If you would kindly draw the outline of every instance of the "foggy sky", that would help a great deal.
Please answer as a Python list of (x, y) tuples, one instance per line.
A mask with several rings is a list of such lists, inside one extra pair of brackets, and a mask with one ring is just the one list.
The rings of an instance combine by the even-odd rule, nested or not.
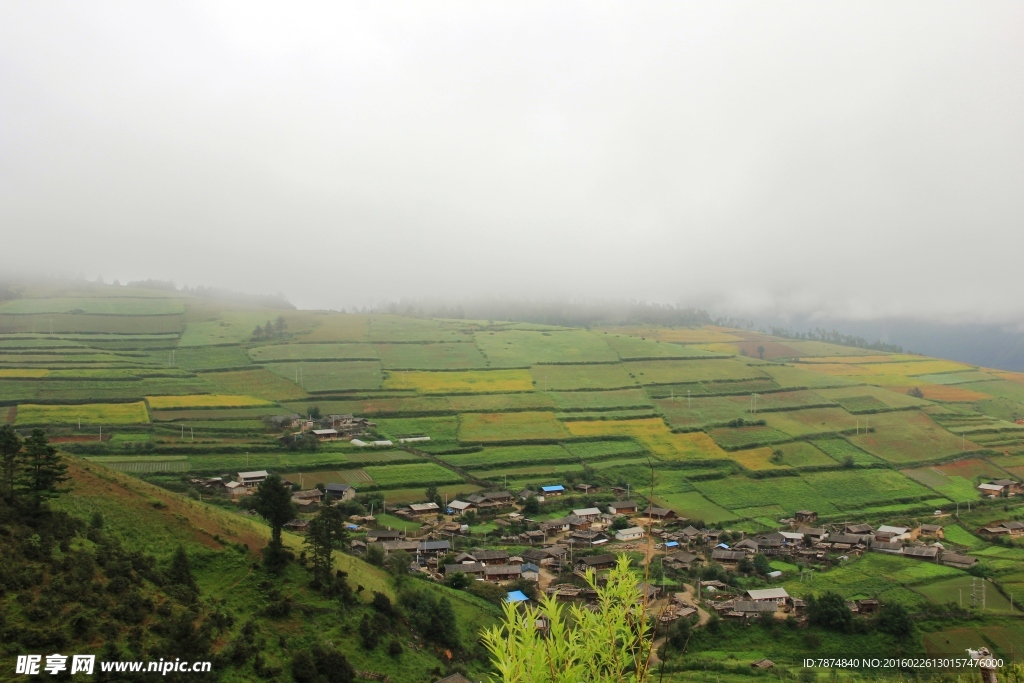
[(905, 315), (1003, 321), (1024, 319), (1021, 267), (1024, 241), (1024, 5), (1018, 2), (764, 2), (696, 3), (523, 2), (268, 3), (0, 2), (0, 268), (9, 273), (76, 273), (120, 280), (155, 278), (262, 293), (284, 292), (298, 306), (342, 308), (402, 297), (630, 298), (710, 307), (718, 313), (801, 314), (858, 317)]

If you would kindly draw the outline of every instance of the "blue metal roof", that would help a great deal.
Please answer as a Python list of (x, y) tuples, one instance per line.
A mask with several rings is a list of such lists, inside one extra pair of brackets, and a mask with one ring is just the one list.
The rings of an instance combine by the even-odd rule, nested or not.
[(678, 547), (678, 542), (674, 541), (670, 541), (665, 543), (665, 547)]
[(523, 592), (518, 590), (516, 591), (508, 592), (506, 599), (507, 602), (522, 602), (530, 600)]
[(545, 492), (563, 491), (565, 490), (563, 485), (551, 485), (549, 486), (541, 486), (541, 490)]
[(531, 571), (539, 573), (540, 567), (533, 563), (526, 562), (521, 565), (521, 568), (523, 572)]

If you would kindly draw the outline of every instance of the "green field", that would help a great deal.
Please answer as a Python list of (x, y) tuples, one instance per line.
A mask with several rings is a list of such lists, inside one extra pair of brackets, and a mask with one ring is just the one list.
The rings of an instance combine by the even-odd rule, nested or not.
[(124, 403), (61, 405), (44, 405), (22, 404), (17, 407), (17, 425), (49, 425), (57, 423), (74, 424), (81, 422), (82, 426), (117, 424), (135, 424), (148, 422), (149, 418), (145, 402)]
[(934, 581), (966, 575), (963, 571), (924, 561), (880, 553), (870, 552), (857, 559), (852, 559), (839, 568), (823, 572), (815, 572), (802, 580), (798, 578), (790, 579), (783, 584), (790, 594), (799, 597), (831, 590), (839, 593), (849, 600), (874, 598), (904, 603), (911, 607), (919, 605), (924, 597), (915, 588)]
[(911, 396), (907, 394), (869, 385), (860, 385), (847, 387), (819, 389), (816, 393), (828, 399), (835, 400), (848, 410), (847, 404), (852, 400), (853, 404), (862, 403), (866, 405), (871, 402), (866, 399), (873, 399), (879, 407), (875, 409), (898, 409), (931, 405), (928, 401)]
[(388, 370), (407, 369), (424, 370), (471, 369), (488, 367), (488, 361), (474, 344), (468, 341), (460, 343), (388, 344), (379, 343), (374, 345), (384, 368)]
[(925, 499), (935, 497), (931, 491), (918, 483), (896, 471), (884, 469), (863, 469), (805, 473), (801, 476), (808, 484), (840, 510), (854, 509), (872, 504), (883, 504), (903, 499)]
[(214, 394), (199, 394), (195, 395), (147, 396), (146, 401), (152, 410), (174, 410), (186, 408), (239, 408), (257, 406), (267, 406), (271, 403), (265, 399), (244, 395)]
[(534, 331), (510, 330), (499, 332), (478, 332), (475, 336), (477, 345), (492, 367), (526, 367), (540, 363), (591, 363), (614, 362), (619, 360), (618, 355), (603, 341), (605, 336), (582, 330), (562, 330), (538, 332)]
[(834, 466), (836, 461), (809, 442), (803, 441), (781, 444), (771, 447), (775, 450), (782, 450), (781, 464), (796, 468), (805, 467)]
[(945, 541), (954, 544), (972, 549), (980, 548), (984, 543), (981, 539), (965, 530), (961, 525), (946, 525), (943, 530)]
[(558, 409), (563, 411), (580, 410), (601, 410), (619, 408), (651, 407), (653, 404), (642, 389), (620, 389), (619, 390), (597, 391), (553, 392), (548, 394), (553, 400)]
[(711, 524), (730, 521), (737, 517), (728, 510), (711, 502), (699, 493), (694, 491), (674, 493), (656, 493), (655, 499), (658, 504), (676, 511), (680, 516), (692, 519), (699, 519)]
[(977, 450), (977, 446), (969, 440), (964, 441), (935, 424), (927, 415), (919, 411), (901, 411), (871, 416), (870, 425), (875, 432), (848, 437), (852, 443), (867, 452), (893, 463), (907, 463), (955, 456), (958, 452)]
[(543, 391), (562, 391), (612, 389), (617, 389), (635, 386), (637, 382), (621, 364), (581, 364), (577, 365), (538, 365), (531, 368), (530, 372), (538, 390)]
[(409, 464), (365, 467), (365, 471), (377, 486), (385, 488), (397, 488), (410, 486), (415, 484), (425, 486), (458, 482), (462, 479), (453, 472), (435, 463), (413, 463)]
[(670, 358), (715, 357), (721, 355), (692, 346), (668, 343), (626, 335), (606, 334), (602, 338), (611, 349), (615, 351), (622, 360)]
[(643, 453), (643, 446), (630, 439), (614, 441), (597, 441), (571, 442), (563, 444), (564, 448), (575, 457), (581, 458), (585, 460), (597, 459), (614, 455), (639, 453)]
[(758, 367), (780, 386), (784, 388), (805, 388), (814, 389), (830, 387), (842, 387), (857, 384), (852, 380), (842, 377), (831, 376), (800, 367), (789, 365), (766, 364)]
[(458, 425), (458, 418), (454, 416), (438, 417), (396, 418), (381, 419), (377, 420), (379, 430), (382, 435), (395, 440), (405, 437), (430, 436), (431, 441), (453, 442), (457, 439)]
[(124, 472), (137, 473), (176, 472), (185, 472), (191, 468), (188, 456), (139, 456), (130, 458), (112, 457), (99, 457), (87, 458), (88, 461), (101, 464), (108, 468)]
[(537, 392), (523, 392), (521, 393), (466, 395), (453, 395), (448, 397), (449, 408), (456, 412), (496, 412), (526, 410), (543, 410), (554, 409), (556, 405), (549, 395)]
[(458, 435), (461, 441), (474, 442), (503, 441), (522, 441), (560, 439), (568, 437), (568, 432), (555, 418), (554, 414), (549, 412), (516, 412), (512, 413), (469, 413), (461, 415)]
[(243, 394), (273, 401), (298, 399), (306, 396), (307, 392), (293, 382), (278, 375), (261, 368), (221, 372), (208, 372), (203, 374), (203, 379), (220, 393), (231, 394)]
[(716, 443), (724, 449), (731, 450), (755, 446), (772, 444), (790, 440), (790, 436), (782, 432), (767, 426), (744, 426), (733, 428), (722, 428), (710, 430), (708, 433)]
[(525, 446), (492, 447), (473, 453), (456, 454), (441, 456), (442, 460), (458, 467), (471, 470), (496, 468), (523, 463), (535, 463), (539, 465), (555, 462), (576, 462), (580, 460), (560, 445), (533, 445)]
[(371, 315), (369, 321), (368, 339), (372, 342), (427, 342), (472, 341), (472, 327), (460, 322), (446, 321), (391, 315)]
[(776, 477), (760, 479), (750, 479), (743, 476), (727, 477), (729, 478), (693, 482), (693, 487), (711, 501), (730, 510), (766, 506), (778, 506), (790, 515), (797, 510), (806, 509), (814, 510), (821, 514), (828, 514), (838, 511), (824, 492), (818, 490), (803, 478), (797, 477)]
[(759, 414), (758, 417), (767, 421), (768, 426), (795, 437), (800, 437), (835, 433), (857, 428), (859, 418), (851, 415), (841, 408), (820, 408)]
[(940, 493), (944, 496), (956, 502), (972, 501), (978, 499), (978, 491), (975, 483), (960, 476), (948, 475), (935, 467), (923, 467), (909, 470), (903, 470), (903, 474)]
[(380, 362), (374, 361), (344, 361), (326, 362), (314, 361), (312, 362), (283, 362), (268, 364), (266, 369), (298, 385), (309, 392), (339, 392), (380, 389), (383, 379)]
[(669, 360), (636, 361), (623, 363), (625, 367), (631, 375), (635, 376), (638, 383), (646, 385), (717, 381), (729, 381), (764, 378), (765, 374), (757, 368), (736, 360), (724, 359), (702, 361), (694, 360), (677, 361)]
[(256, 362), (302, 361), (317, 360), (328, 361), (335, 360), (375, 360), (379, 357), (376, 349), (369, 344), (359, 343), (337, 344), (309, 343), (301, 344), (273, 344), (255, 347), (248, 351), (249, 357)]
[[(941, 604), (952, 602), (965, 607), (972, 607), (979, 610), (983, 609), (980, 601), (973, 606), (971, 602), (973, 576), (962, 575), (917, 587), (914, 590), (932, 601)], [(1010, 612), (1010, 602), (989, 582), (984, 593), (984, 611)]]

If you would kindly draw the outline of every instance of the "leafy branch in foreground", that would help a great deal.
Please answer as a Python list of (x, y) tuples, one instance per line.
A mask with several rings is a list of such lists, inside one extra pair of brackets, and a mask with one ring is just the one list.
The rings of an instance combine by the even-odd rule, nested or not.
[(596, 612), (576, 604), (567, 607), (551, 596), (542, 596), (539, 607), (506, 602), (504, 623), (482, 631), (483, 641), (499, 674), (494, 680), (503, 683), (641, 683), (647, 680), (652, 643), (652, 636), (636, 575), (629, 568), (629, 559), (621, 554), (617, 566), (609, 573), (606, 585), (598, 587), (595, 572), (587, 571), (586, 581), (598, 594)]

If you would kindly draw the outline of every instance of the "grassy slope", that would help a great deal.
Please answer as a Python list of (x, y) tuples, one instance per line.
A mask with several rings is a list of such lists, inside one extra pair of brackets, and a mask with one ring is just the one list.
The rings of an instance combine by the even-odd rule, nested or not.
[[(269, 636), (263, 652), (268, 661), (286, 662), (296, 647), (307, 647), (327, 638), (346, 654), (354, 666), (391, 675), (397, 681), (425, 680), (443, 659), (428, 646), (419, 652), (407, 649), (398, 662), (387, 656), (382, 646), (370, 653), (357, 644), (358, 621), (365, 608), (339, 612), (336, 604), (307, 589), (308, 572), (295, 564), (279, 579), (269, 578), (276, 587), (303, 607), (285, 619), (272, 620), (256, 613), (267, 604), (265, 572), (254, 568), (255, 552), (269, 540), (269, 527), (255, 519), (187, 498), (129, 476), (69, 456), (73, 493), (61, 498), (54, 507), (87, 519), (94, 511), (103, 514), (105, 532), (116, 536), (128, 547), (152, 554), (165, 562), (178, 545), (184, 545), (193, 558), (194, 572), (203, 593), (228, 600), (226, 604), (235, 617), (235, 631), (251, 618)], [(450, 598), (463, 626), (462, 638), (471, 647), (478, 629), (493, 622), (497, 615), (496, 608), (470, 595), (427, 583), (411, 582), (413, 586), (425, 588)], [(364, 586), (359, 598), (368, 603), (374, 590), (396, 599), (393, 583), (383, 571), (354, 557), (338, 553), (334, 567), (348, 573), (350, 586)], [(298, 554), (302, 550), (302, 536), (284, 533), (285, 544)], [(229, 671), (224, 680), (252, 680), (252, 670)], [(251, 552), (237, 551), (247, 545)], [(407, 634), (400, 640), (412, 642)]]

